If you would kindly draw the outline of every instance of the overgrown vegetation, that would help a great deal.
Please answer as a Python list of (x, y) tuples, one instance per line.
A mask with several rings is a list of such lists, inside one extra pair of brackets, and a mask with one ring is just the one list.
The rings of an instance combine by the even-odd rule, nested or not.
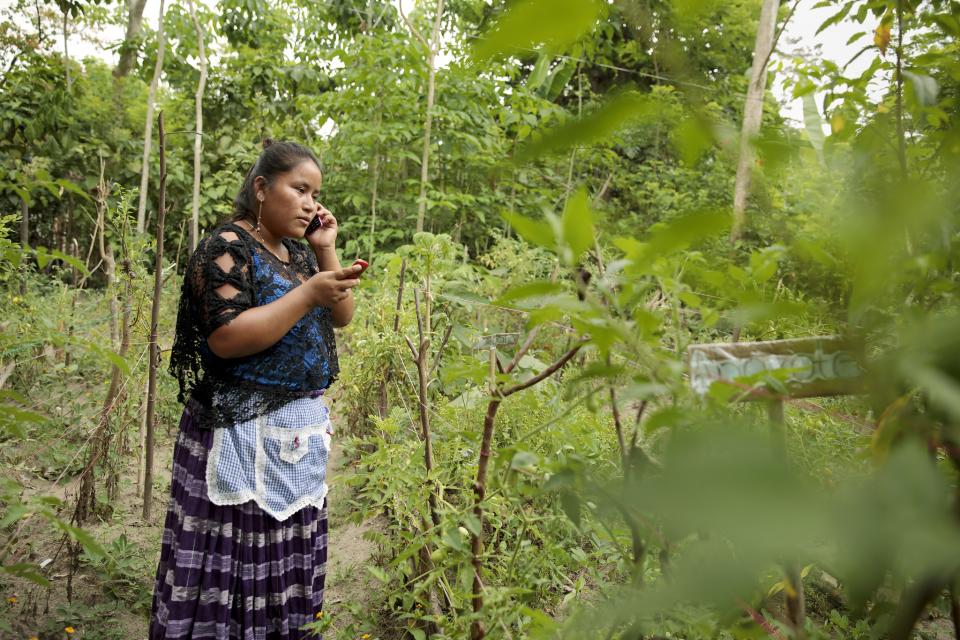
[[(623, 0), (420, 1), (409, 15), (382, 1), (221, 0), (214, 6), (168, 6), (158, 105), (166, 116), (167, 209), (159, 336), (161, 353), (170, 346), (180, 267), (189, 253), (199, 33), (210, 61), (204, 94), (199, 227), (207, 230), (224, 217), (262, 136), (297, 139), (317, 149), (324, 166), (323, 200), (342, 224), (341, 258), (368, 257), (355, 323), (339, 335), (343, 372), (335, 393), (341, 452), (350, 459), (349, 494), (334, 516), (367, 522), (378, 553), (363, 562), (367, 602), (331, 602), (310, 629), (340, 638), (960, 638), (960, 463), (957, 288), (960, 52), (960, 3), (948, 0), (823, 0), (833, 13), (822, 26), (857, 23), (868, 68), (853, 78), (842, 62), (779, 57), (771, 70), (806, 107), (802, 129), (784, 120), (772, 95), (765, 95), (745, 228), (731, 231), (734, 180), (760, 1)], [(134, 56), (131, 69), (62, 56), (60, 41), (131, 21), (125, 2), (10, 3), (0, 30), (0, 297), (0, 438), (3, 442), (0, 496), (0, 632), (6, 637), (138, 637), (144, 635), (169, 473), (158, 468), (152, 518), (142, 519), (144, 415), (159, 175), (157, 162), (149, 163), (145, 233), (136, 230), (146, 105), (159, 47), (149, 24), (120, 47)], [(796, 398), (788, 369), (755, 373), (694, 393), (687, 354), (690, 345), (761, 341), (843, 335), (865, 375), (856, 395)], [(168, 447), (180, 411), (170, 377), (159, 376), (158, 447)], [(433, 77), (428, 49), (435, 31), (443, 46)], [(811, 5), (781, 5), (778, 26)]]

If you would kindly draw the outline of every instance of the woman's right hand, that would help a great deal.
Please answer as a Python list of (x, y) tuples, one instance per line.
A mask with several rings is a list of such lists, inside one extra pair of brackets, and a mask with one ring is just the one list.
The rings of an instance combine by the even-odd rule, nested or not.
[(350, 294), (350, 289), (357, 286), (360, 281), (356, 278), (362, 270), (360, 266), (353, 265), (336, 271), (328, 271), (320, 272), (311, 277), (305, 284), (311, 295), (311, 300), (315, 306), (331, 307), (347, 298)]

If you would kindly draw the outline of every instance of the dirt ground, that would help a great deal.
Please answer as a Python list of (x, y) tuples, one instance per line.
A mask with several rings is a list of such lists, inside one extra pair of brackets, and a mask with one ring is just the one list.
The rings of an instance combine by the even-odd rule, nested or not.
[[(69, 565), (59, 536), (36, 518), (24, 528), (22, 539), (26, 540), (24, 560), (36, 563), (52, 557), (46, 573), (53, 583), (49, 589), (16, 579), (0, 584), (0, 594), (5, 602), (0, 613), (0, 624), (5, 623), (13, 630), (11, 638), (46, 638), (97, 639), (105, 637), (135, 640), (148, 638), (148, 615), (105, 593), (103, 583), (94, 571), (81, 567), (68, 586)], [(148, 603), (159, 556), (162, 531), (168, 501), (173, 448), (176, 432), (175, 426), (169, 434), (161, 427), (155, 452), (155, 478), (151, 518), (145, 522), (142, 518), (142, 500), (137, 494), (137, 460), (131, 455), (129, 467), (121, 478), (118, 497), (96, 522), (85, 527), (107, 546), (122, 535), (128, 543), (130, 573), (135, 573), (136, 600)], [(335, 637), (335, 631), (353, 621), (347, 605), (367, 604), (373, 579), (365, 567), (376, 547), (361, 536), (375, 526), (377, 522), (349, 523), (349, 489), (344, 481), (353, 468), (341, 455), (334, 439), (329, 476), (329, 545), (324, 610), (333, 616), (333, 633), (324, 633), (328, 640)], [(79, 483), (73, 482), (60, 486), (21, 476), (21, 481), (32, 494), (56, 495), (72, 506)], [(66, 610), (87, 612), (88, 619), (72, 619), (63, 609), (70, 588), (75, 606)], [(74, 633), (68, 636), (40, 632), (59, 625), (73, 627)], [(0, 639), (11, 633), (0, 628)]]

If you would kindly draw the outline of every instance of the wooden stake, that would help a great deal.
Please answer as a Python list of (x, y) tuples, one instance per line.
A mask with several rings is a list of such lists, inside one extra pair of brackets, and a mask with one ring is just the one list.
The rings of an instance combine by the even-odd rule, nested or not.
[(202, 114), (202, 103), (207, 75), (207, 65), (204, 42), (205, 34), (197, 16), (193, 0), (188, 0), (189, 11), (197, 36), (200, 67), (200, 76), (195, 97), (195, 123), (194, 156), (194, 175), (191, 218), (190, 227), (190, 254), (196, 249), (199, 237), (199, 211), (203, 125)]
[(165, 135), (163, 112), (161, 111), (157, 118), (160, 168), (159, 203), (156, 232), (155, 279), (149, 341), (148, 381), (146, 424), (145, 460), (143, 495), (143, 509), (142, 513), (144, 520), (149, 520), (151, 515), (153, 471), (153, 454), (155, 429), (156, 379), (159, 362), (158, 329), (162, 284), (164, 226), (166, 210), (165, 193), (166, 182)]
[[(389, 410), (388, 403), (388, 386), (389, 382), (392, 377), (392, 370), (388, 370), (380, 383), (378, 403), (378, 414), (381, 419), (385, 418)], [(406, 257), (401, 262), (401, 269), (399, 275), (399, 284), (394, 316), (393, 329), (395, 333), (399, 333), (400, 311), (401, 311), (405, 280), (406, 262)]]
[(164, 16), (165, 12), (165, 0), (160, 0), (158, 27), (158, 49), (154, 73), (148, 92), (147, 111), (145, 122), (144, 141), (144, 149), (141, 167), (141, 176), (137, 220), (137, 232), (142, 234), (145, 230), (147, 198), (147, 192), (149, 181), (149, 161), (152, 138), (152, 122), (156, 93), (162, 71), (165, 48)]

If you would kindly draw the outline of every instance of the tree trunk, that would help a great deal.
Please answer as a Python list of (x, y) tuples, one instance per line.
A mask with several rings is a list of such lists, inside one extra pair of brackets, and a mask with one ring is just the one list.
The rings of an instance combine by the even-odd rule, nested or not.
[(29, 243), (29, 205), (26, 199), (21, 198), (21, 210), (20, 233), (20, 243), (22, 248), (26, 248)]
[[(507, 388), (498, 385), (496, 380), (496, 348), (490, 349), (490, 369), (489, 384), (490, 398), (485, 416), (478, 462), (476, 479), (474, 483), (474, 500), (473, 511), (478, 529), (478, 533), (471, 533), (471, 544), (472, 564), (474, 571), (471, 599), (475, 620), (471, 623), (470, 640), (484, 640), (487, 633), (481, 617), (484, 602), (483, 593), (482, 568), (484, 502), (486, 495), (486, 478), (490, 459), (492, 455), (491, 445), (495, 427), (496, 415), (501, 403), (509, 396), (533, 386), (557, 372), (578, 353), (587, 340), (581, 339), (553, 363), (531, 378)], [(509, 375), (532, 344), (536, 329), (534, 329), (516, 353), (511, 362), (504, 368), (504, 372)]]
[(67, 91), (70, 92), (72, 84), (69, 67), (68, 42), (68, 13), (65, 7), (64, 9), (62, 18), (63, 36), (64, 60), (65, 78)]
[(755, 157), (753, 139), (760, 130), (766, 81), (767, 64), (773, 47), (779, 0), (763, 0), (755, 44), (750, 83), (747, 90), (740, 141), (739, 157), (735, 183), (733, 211), (733, 223), (730, 236), (731, 242), (736, 242), (741, 236), (746, 223), (745, 211)]
[(421, 169), (420, 190), (418, 200), (418, 210), (416, 232), (422, 232), (424, 228), (426, 201), (426, 190), (429, 183), (429, 149), (431, 134), (433, 108), (435, 97), (436, 57), (440, 42), (440, 29), (444, 6), (444, 0), (437, 0), (437, 10), (431, 40), (426, 44), (428, 51), (428, 84)]
[(154, 287), (149, 344), (148, 383), (146, 418), (146, 431), (143, 500), (143, 519), (149, 521), (151, 514), (153, 471), (153, 452), (155, 428), (155, 413), (157, 377), (160, 356), (158, 342), (158, 327), (162, 286), (163, 244), (166, 201), (165, 195), (166, 179), (165, 138), (163, 112), (158, 117), (159, 162), (160, 166), (159, 201), (156, 232)]
[(120, 49), (120, 58), (113, 75), (118, 78), (124, 77), (129, 74), (139, 46), (137, 41), (141, 30), (143, 13), (147, 0), (128, 0), (128, 20), (123, 43)]
[(374, 151), (371, 166), (371, 222), (368, 255), (367, 262), (372, 262), (375, 249), (375, 236), (377, 212), (377, 208), (378, 186), (380, 178), (380, 146), (379, 137), (381, 128), (382, 116), (382, 100), (379, 108), (377, 109), (375, 120), (375, 130), (377, 137), (374, 146)]
[[(116, 406), (121, 400), (121, 382), (122, 372), (118, 364), (113, 364), (111, 371), (110, 385), (99, 416), (98, 423), (92, 442), (89, 460), (82, 473), (75, 516), (77, 524), (82, 524), (93, 513), (96, 504), (95, 483), (96, 466), (108, 457), (112, 435), (109, 428), (110, 418)], [(100, 174), (96, 204), (98, 214), (97, 227), (99, 250), (104, 263), (111, 299), (111, 339), (119, 341), (118, 354), (121, 359), (126, 357), (129, 345), (130, 306), (129, 301), (130, 291), (129, 262), (125, 260), (125, 264), (128, 268), (122, 320), (118, 329), (116, 316), (117, 296), (114, 281), (115, 264), (112, 247), (106, 243), (104, 237), (106, 221), (107, 189), (104, 178), (105, 166), (101, 156), (100, 163)], [(111, 348), (118, 343), (112, 341)]]
[(152, 139), (152, 124), (156, 92), (161, 74), (165, 48), (165, 36), (163, 27), (165, 7), (164, 0), (160, 0), (158, 28), (158, 53), (152, 81), (149, 90), (144, 135), (144, 147), (141, 170), (141, 178), (137, 219), (137, 234), (144, 233), (147, 201), (147, 192), (149, 181), (149, 161)]
[(198, 40), (198, 45), (200, 68), (200, 76), (195, 99), (195, 111), (194, 166), (194, 176), (192, 206), (192, 213), (190, 227), (190, 241), (191, 253), (196, 249), (199, 233), (199, 219), (201, 164), (203, 127), (202, 116), (202, 103), (207, 74), (207, 66), (204, 42), (204, 31), (197, 17), (193, 0), (188, 0), (188, 6)]

